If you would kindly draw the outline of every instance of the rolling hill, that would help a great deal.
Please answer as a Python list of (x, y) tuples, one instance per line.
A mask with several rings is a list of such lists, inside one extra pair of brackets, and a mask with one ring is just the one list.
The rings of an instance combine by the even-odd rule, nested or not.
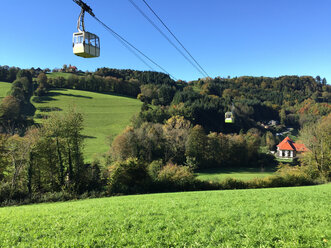
[[(85, 144), (85, 161), (92, 161), (94, 154), (100, 155), (108, 150), (111, 140), (129, 124), (133, 115), (139, 112), (142, 103), (136, 99), (125, 97), (77, 90), (63, 89), (51, 90), (41, 103), (34, 103), (37, 109), (35, 117), (46, 115), (48, 115), (50, 110), (67, 110), (71, 106), (76, 106), (77, 110), (84, 115), (84, 129), (83, 133), (86, 137)], [(37, 122), (42, 120), (34, 118)]]
[(53, 78), (62, 77), (66, 79), (67, 79), (72, 76), (74, 75), (79, 76), (81, 75), (79, 74), (68, 73), (62, 72), (51, 72), (53, 73), (48, 73), (47, 76), (49, 78)]
[(317, 186), (305, 187), (244, 190), (193, 192), (127, 196), (84, 200), (80, 201), (32, 205), (28, 206), (0, 208), (0, 238), (2, 247), (152, 247), (330, 247), (330, 212), (331, 184)]
[[(86, 136), (85, 143), (85, 148), (84, 155), (87, 162), (93, 159), (94, 154), (99, 155), (107, 151), (109, 147), (111, 140), (129, 124), (133, 115), (139, 112), (141, 105), (140, 101), (132, 98), (91, 92), (65, 89), (60, 89), (56, 90), (53, 90), (45, 97), (41, 103), (33, 103), (37, 109), (35, 116), (35, 122), (41, 122), (41, 119), (36, 117), (41, 117), (45, 115), (49, 115), (51, 110), (66, 110), (72, 105), (76, 106), (79, 112), (83, 113), (84, 117), (84, 130), (83, 134)], [(0, 82), (0, 100), (5, 97), (10, 89), (11, 85), (10, 83)]]

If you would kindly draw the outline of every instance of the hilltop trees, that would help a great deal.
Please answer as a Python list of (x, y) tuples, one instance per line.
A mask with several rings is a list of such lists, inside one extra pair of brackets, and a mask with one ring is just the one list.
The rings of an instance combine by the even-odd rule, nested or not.
[[(234, 105), (234, 111), (236, 115), (236, 122), (231, 129), (217, 122), (217, 118), (213, 122), (218, 124), (219, 130), (215, 126), (208, 125), (201, 122), (196, 122), (193, 124), (199, 124), (209, 131), (235, 132), (239, 132), (241, 126), (246, 131), (253, 127), (257, 127), (256, 122), (265, 122), (271, 120), (280, 120), (282, 124), (298, 128), (302, 127), (302, 121), (303, 117), (298, 113), (299, 106), (309, 99), (319, 105), (328, 102), (328, 96), (331, 91), (331, 87), (321, 80), (317, 80), (311, 77), (305, 76), (300, 77), (296, 76), (283, 76), (278, 78), (256, 77), (242, 77), (227, 79), (223, 78), (207, 79), (201, 79), (197, 81), (190, 82), (188, 87), (195, 90), (191, 95), (195, 94), (195, 100), (182, 97), (178, 98), (177, 93), (172, 103), (177, 105), (182, 103), (193, 107), (202, 96), (207, 96), (213, 99), (217, 99), (220, 101), (218, 109), (225, 111), (229, 110), (232, 104)], [(203, 112), (211, 111), (211, 107), (205, 108)], [(203, 102), (207, 105), (208, 100), (204, 98)], [(212, 115), (216, 117), (219, 116), (215, 111)], [(200, 97), (197, 93), (200, 92)]]
[[(258, 122), (264, 123), (270, 120), (280, 121), (284, 125), (300, 128), (307, 119), (305, 115), (298, 114), (299, 106), (309, 98), (317, 104), (328, 103), (331, 90), (325, 79), (319, 76), (315, 78), (307, 76), (283, 76), (276, 78), (261, 77), (209, 78), (201, 79), (187, 83), (182, 81), (175, 82), (167, 74), (148, 71), (121, 70), (106, 68), (100, 68), (95, 72), (73, 74), (66, 78), (61, 77), (55, 78), (47, 78), (41, 69), (32, 69), (27, 72), (33, 73), (32, 77), (37, 77), (38, 87), (34, 93), (38, 96), (45, 94), (49, 88), (67, 88), (106, 93), (113, 93), (136, 97), (145, 103), (158, 106), (152, 109), (145, 108), (140, 115), (140, 124), (144, 121), (155, 121), (161, 124), (172, 116), (182, 115), (194, 125), (201, 125), (208, 132), (238, 133), (241, 129), (245, 131), (259, 126)], [(31, 82), (31, 78), (25, 70), (3, 66), (0, 69), (0, 80), (13, 82), (17, 79), (26, 77)], [(224, 113), (232, 109), (233, 107), (236, 121), (233, 125), (224, 125)], [(19, 92), (12, 93), (20, 96)], [(315, 118), (311, 114), (308, 118)]]
[(16, 76), (18, 72), (20, 69), (16, 67), (2, 66), (0, 66), (0, 81), (9, 82), (13, 82), (16, 78)]
[(20, 70), (17, 74), (17, 78), (12, 84), (11, 89), (8, 96), (3, 99), (0, 106), (0, 123), (4, 131), (6, 126), (11, 126), (13, 130), (19, 126), (26, 126), (27, 117), (33, 115), (35, 111), (35, 107), (30, 103), (30, 99), (33, 93), (33, 88), (32, 77), (30, 72), (26, 70)]

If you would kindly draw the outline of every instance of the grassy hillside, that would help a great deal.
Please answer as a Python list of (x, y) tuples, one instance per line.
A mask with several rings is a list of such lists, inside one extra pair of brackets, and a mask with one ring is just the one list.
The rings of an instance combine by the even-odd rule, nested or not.
[(331, 184), (309, 187), (245, 190), (194, 192), (129, 196), (87, 200), (72, 202), (34, 205), (18, 207), (9, 207), (0, 209), (0, 238), (3, 247), (134, 247), (330, 247), (331, 237), (330, 223), (331, 219), (330, 212)]
[(11, 87), (11, 84), (6, 82), (0, 82), (0, 100), (6, 96), (9, 91)]
[(272, 175), (275, 170), (275, 168), (267, 168), (263, 171), (262, 172), (260, 168), (224, 168), (220, 169), (213, 169), (205, 170), (201, 172), (197, 173), (197, 178), (203, 181), (211, 181), (220, 182), (226, 179), (227, 178), (233, 178), (246, 181), (249, 180), (256, 178), (261, 178), (266, 177)]
[(68, 78), (73, 75), (78, 75), (79, 77), (79, 74), (68, 73), (60, 72), (51, 72), (53, 73), (49, 73), (48, 72), (47, 77), (51, 78), (62, 77), (67, 79)]
[(42, 103), (34, 103), (37, 109), (36, 114), (47, 115), (47, 108), (58, 108), (61, 110), (66, 110), (70, 106), (74, 105), (77, 107), (78, 111), (84, 114), (84, 118), (85, 128), (83, 133), (86, 135), (85, 145), (85, 151), (84, 153), (86, 160), (90, 161), (94, 154), (98, 154), (106, 152), (109, 148), (109, 143), (108, 136), (111, 140), (128, 125), (132, 116), (140, 111), (141, 102), (135, 99), (125, 97), (96, 93), (83, 91), (64, 89), (52, 90)]

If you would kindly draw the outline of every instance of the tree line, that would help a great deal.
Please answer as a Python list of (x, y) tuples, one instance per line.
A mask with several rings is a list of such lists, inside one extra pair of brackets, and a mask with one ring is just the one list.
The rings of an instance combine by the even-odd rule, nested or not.
[[(90, 91), (96, 92), (120, 94), (133, 97), (137, 97), (140, 92), (140, 86), (144, 84), (160, 84), (175, 85), (175, 82), (167, 75), (163, 73), (148, 71), (120, 70), (105, 68), (100, 68), (95, 72), (91, 73), (75, 72), (69, 74), (71, 75), (67, 78), (61, 76), (53, 78), (49, 77), (42, 81), (44, 92), (39, 92), (36, 96), (41, 96), (45, 94), (47, 89), (58, 88), (65, 88)], [(23, 70), (17, 67), (0, 66), (0, 81), (9, 82), (11, 83), (15, 81), (21, 70), (29, 73), (30, 77), (36, 79), (42, 74), (46, 75), (51, 70), (49, 69), (44, 70), (31, 68), (27, 70)], [(40, 81), (35, 80), (35, 89), (40, 88)]]
[(198, 125), (193, 126), (191, 122), (187, 120), (182, 116), (173, 116), (166, 121), (164, 125), (157, 123), (145, 122), (138, 128), (129, 127), (116, 137), (112, 144), (109, 154), (109, 161), (122, 161), (134, 157), (149, 163), (155, 160), (161, 160), (165, 163), (170, 162), (176, 164), (189, 166), (192, 170), (199, 170), (209, 168), (218, 168), (244, 166), (260, 167), (267, 163), (274, 164), (273, 156), (269, 157), (262, 155), (258, 152), (260, 145), (260, 132), (256, 129), (251, 129), (247, 133), (233, 134), (227, 134), (212, 132), (206, 133), (202, 126)]
[(0, 134), (0, 202), (30, 200), (51, 192), (66, 192), (69, 194), (81, 194), (87, 191), (98, 191), (102, 183), (100, 175), (100, 168), (94, 164), (85, 164), (83, 157), (83, 144), (84, 138), (82, 134), (83, 126), (83, 115), (70, 108), (69, 112), (53, 115), (44, 121), (42, 126), (34, 126), (28, 128), (24, 135), (18, 135)]

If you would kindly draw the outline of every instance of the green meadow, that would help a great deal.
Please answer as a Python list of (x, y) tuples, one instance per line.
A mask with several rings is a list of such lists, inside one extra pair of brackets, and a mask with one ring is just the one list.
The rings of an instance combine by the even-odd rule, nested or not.
[(51, 72), (53, 73), (48, 73), (47, 76), (49, 78), (53, 78), (62, 77), (66, 79), (67, 79), (71, 76), (74, 75), (78, 75), (79, 77), (79, 74), (68, 73), (62, 72)]
[(5, 97), (10, 90), (11, 86), (11, 84), (6, 82), (0, 82), (0, 100)]
[[(34, 103), (37, 109), (35, 116), (42, 115), (49, 115), (48, 109), (52, 108), (56, 108), (61, 111), (65, 111), (69, 109), (70, 106), (75, 106), (79, 112), (83, 113), (84, 119), (84, 129), (83, 133), (86, 137), (85, 142), (85, 149), (84, 153), (86, 161), (91, 161), (95, 155), (99, 155), (107, 151), (109, 148), (111, 140), (125, 128), (130, 122), (133, 115), (139, 112), (142, 103), (136, 99), (125, 97), (77, 90), (63, 89), (59, 89), (57, 90), (51, 90), (49, 94), (43, 99), (42, 103)], [(42, 119), (34, 119), (40, 122)]]
[(292, 247), (330, 247), (331, 237), (331, 184), (317, 186), (246, 190), (214, 191), (158, 194), (125, 196), (57, 203), (53, 203), (14, 207), (0, 208), (0, 239), (3, 247)]
[(245, 181), (251, 180), (257, 178), (261, 178), (269, 176), (273, 174), (276, 169), (277, 168), (266, 168), (262, 171), (261, 168), (248, 168), (244, 167), (246, 168), (230, 168), (214, 169), (210, 169), (202, 171), (198, 173), (196, 173), (198, 179), (204, 181), (210, 181), (219, 182), (223, 181), (228, 178), (232, 178), (240, 180)]

